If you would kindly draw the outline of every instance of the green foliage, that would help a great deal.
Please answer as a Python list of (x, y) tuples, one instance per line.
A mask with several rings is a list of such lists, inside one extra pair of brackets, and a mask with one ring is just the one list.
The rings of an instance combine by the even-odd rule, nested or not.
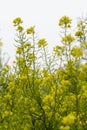
[(13, 22), (16, 29), (16, 37), (15, 39), (17, 48), (16, 51), (16, 57), (12, 67), (6, 64), (0, 69), (1, 73), (0, 74), (0, 130), (87, 130), (87, 60), (86, 51), (87, 47), (86, 32), (86, 24), (81, 21), (77, 24), (77, 31), (73, 35), (68, 33), (69, 29), (71, 29), (71, 20), (68, 16), (63, 16), (59, 21), (59, 26), (63, 31), (61, 39), (61, 45), (54, 46), (52, 54), (49, 54), (48, 49), (47, 51), (48, 44), (45, 38), (42, 38), (37, 41), (35, 34), (35, 27), (33, 26), (26, 29), (22, 26), (23, 20), (20, 18), (16, 18)]

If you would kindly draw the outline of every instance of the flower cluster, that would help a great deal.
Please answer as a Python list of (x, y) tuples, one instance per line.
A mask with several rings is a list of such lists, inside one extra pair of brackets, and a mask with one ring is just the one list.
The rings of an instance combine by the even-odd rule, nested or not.
[(75, 34), (75, 36), (80, 37), (84, 35), (84, 33), (80, 30), (78, 30)]
[(20, 25), (22, 22), (23, 24), (23, 20), (19, 17), (13, 20), (13, 25), (16, 26)]
[(82, 50), (80, 50), (82, 49), (76, 46), (74, 46), (71, 51), (71, 55), (74, 57), (77, 57), (78, 58), (82, 56), (83, 54)]
[(66, 35), (68, 36), (64, 36), (62, 39), (62, 42), (65, 43), (70, 43), (74, 41), (76, 39), (72, 36), (70, 35)]
[(64, 123), (62, 124), (69, 125), (70, 125), (74, 123), (76, 118), (74, 114), (70, 113), (70, 114), (63, 118), (62, 122)]
[(34, 34), (35, 32), (35, 26), (32, 26), (26, 30), (27, 34)]
[(47, 39), (43, 38), (39, 40), (38, 43), (38, 47), (41, 48), (39, 47), (44, 47), (48, 45), (46, 40)]
[(65, 16), (63, 16), (59, 21), (59, 26), (63, 26), (69, 28), (70, 28), (71, 23), (72, 21), (69, 17)]

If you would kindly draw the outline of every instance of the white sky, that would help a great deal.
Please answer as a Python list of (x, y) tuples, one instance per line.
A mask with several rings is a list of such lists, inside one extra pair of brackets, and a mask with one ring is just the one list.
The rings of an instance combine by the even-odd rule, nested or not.
[(14, 44), (15, 44), (14, 40), (15, 34), (14, 28), (12, 25), (13, 18), (20, 17), (22, 18), (24, 22), (24, 26), (27, 27), (34, 25), (36, 26), (36, 30), (39, 36), (39, 38), (45, 37), (47, 40), (49, 44), (49, 46), (53, 46), (56, 44), (58, 44), (58, 32), (59, 34), (58, 25), (58, 21), (62, 16), (66, 15), (75, 20), (78, 18), (76, 17), (81, 17), (87, 14), (87, 0), (0, 0), (0, 37), (4, 43), (4, 51), (8, 53), (12, 59), (15, 53)]

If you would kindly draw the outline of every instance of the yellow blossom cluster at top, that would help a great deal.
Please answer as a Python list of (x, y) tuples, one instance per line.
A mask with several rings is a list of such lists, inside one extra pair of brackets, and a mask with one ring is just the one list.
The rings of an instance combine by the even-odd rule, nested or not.
[(69, 17), (65, 16), (63, 16), (59, 21), (59, 26), (64, 26), (70, 28), (71, 23), (72, 21)]
[(20, 32), (21, 32), (25, 29), (20, 25), (21, 23), (22, 25), (23, 21), (20, 17), (17, 18), (13, 20), (13, 25), (17, 27), (17, 29), (16, 30)]
[(13, 20), (13, 24), (14, 26), (18, 26), (19, 24), (23, 23), (23, 20), (19, 17)]

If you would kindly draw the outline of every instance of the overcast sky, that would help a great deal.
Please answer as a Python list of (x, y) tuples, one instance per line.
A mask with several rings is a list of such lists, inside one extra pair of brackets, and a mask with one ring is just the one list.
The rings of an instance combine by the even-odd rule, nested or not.
[(14, 28), (12, 25), (13, 18), (20, 17), (22, 18), (24, 22), (24, 26), (27, 27), (34, 25), (36, 26), (36, 30), (38, 34), (39, 38), (45, 37), (47, 40), (50, 46), (53, 46), (58, 43), (58, 32), (59, 34), (58, 25), (58, 21), (62, 16), (66, 15), (72, 18), (72, 20), (76, 20), (78, 16), (79, 17), (86, 16), (87, 14), (87, 0), (0, 0), (0, 37), (4, 43), (4, 51), (8, 53), (12, 59), (15, 53), (14, 44), (15, 43), (14, 41), (15, 33)]

